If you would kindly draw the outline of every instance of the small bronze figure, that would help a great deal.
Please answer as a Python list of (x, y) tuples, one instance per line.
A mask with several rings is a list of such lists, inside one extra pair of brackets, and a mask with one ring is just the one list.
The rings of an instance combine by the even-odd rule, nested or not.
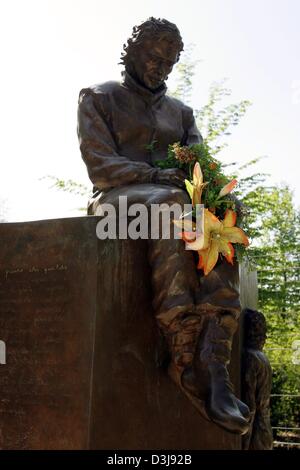
[[(160, 169), (155, 167), (155, 161), (166, 158), (169, 145), (178, 142), (183, 146), (202, 142), (202, 138), (196, 126), (192, 109), (176, 99), (166, 95), (166, 81), (174, 65), (178, 62), (183, 46), (182, 38), (176, 25), (166, 20), (151, 18), (134, 28), (132, 36), (125, 45), (121, 60), (125, 67), (122, 82), (112, 81), (81, 90), (79, 99), (78, 130), (81, 152), (95, 191), (89, 206), (89, 214), (101, 215), (101, 204), (110, 203), (117, 207), (119, 196), (127, 196), (128, 205), (135, 203), (143, 203), (150, 209), (151, 204), (169, 204), (178, 203), (182, 206), (191, 202), (184, 188), (184, 171), (177, 169)], [(239, 296), (232, 281), (237, 268), (221, 261), (208, 276), (198, 277), (193, 253), (185, 249), (182, 239), (148, 239), (148, 256), (152, 271), (153, 305), (158, 326), (165, 336), (171, 357), (169, 371), (171, 377), (204, 416), (231, 432), (242, 434), (248, 430), (249, 410), (234, 394), (229, 379), (227, 365), (230, 359), (232, 340), (240, 310)]]
[(273, 441), (272, 430), (270, 420), (270, 397), (272, 381), (272, 370), (268, 359), (263, 350), (266, 338), (266, 323), (264, 315), (257, 311), (249, 309), (243, 310), (244, 330), (243, 358), (242, 365), (242, 398), (249, 407), (251, 415), (250, 428), (246, 435), (244, 435), (242, 441), (244, 450), (271, 450), (273, 447)]

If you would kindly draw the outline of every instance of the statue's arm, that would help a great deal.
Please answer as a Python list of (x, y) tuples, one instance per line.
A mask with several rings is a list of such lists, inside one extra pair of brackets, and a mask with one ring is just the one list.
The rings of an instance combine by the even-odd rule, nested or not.
[(203, 139), (201, 134), (198, 128), (197, 127), (192, 108), (185, 106), (183, 110), (183, 122), (185, 133), (184, 131), (183, 145), (187, 145), (198, 144), (203, 143)]
[(154, 181), (157, 175), (157, 169), (152, 167), (147, 162), (141, 162), (133, 161), (128, 158), (118, 154), (117, 147), (107, 122), (104, 112), (99, 105), (97, 107), (93, 93), (86, 92), (81, 94), (79, 98), (78, 115), (78, 135), (82, 157), (87, 167), (89, 176), (94, 185), (101, 189), (137, 183), (150, 183)]

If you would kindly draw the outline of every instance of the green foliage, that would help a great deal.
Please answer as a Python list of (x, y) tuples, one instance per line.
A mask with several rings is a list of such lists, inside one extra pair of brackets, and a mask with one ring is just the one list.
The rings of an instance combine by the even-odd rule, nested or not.
[(270, 360), (273, 370), (273, 380), (271, 404), (272, 413), (271, 414), (272, 425), (276, 427), (295, 427), (299, 426), (300, 418), (300, 395), (299, 397), (300, 384), (299, 363), (294, 360), (295, 354), (293, 346), (300, 337), (300, 317), (299, 310), (290, 311), (285, 313), (279, 312), (270, 312), (266, 313), (266, 317), (268, 325), (268, 337), (265, 350)]
[(256, 195), (250, 194), (247, 199), (253, 211), (257, 211), (256, 222), (254, 228), (259, 244), (253, 250), (258, 273), (259, 307), (265, 314), (268, 326), (268, 339), (265, 347), (273, 368), (273, 382), (271, 406), (272, 425), (276, 427), (284, 426), (293, 427), (299, 425), (300, 413), (300, 382), (299, 365), (293, 359), (295, 353), (292, 347), (296, 340), (300, 340), (300, 258), (299, 211), (293, 206), (292, 195), (288, 187), (284, 186), (279, 188), (262, 188)]
[(237, 126), (241, 119), (245, 114), (248, 108), (252, 104), (247, 100), (243, 100), (238, 103), (227, 105), (223, 107), (219, 107), (219, 105), (225, 97), (231, 96), (231, 90), (224, 86), (226, 80), (223, 81), (214, 83), (210, 88), (208, 102), (202, 109), (195, 112), (196, 116), (197, 124), (203, 134), (204, 139), (210, 147), (211, 155), (216, 155), (228, 145), (228, 143), (220, 141), (223, 137), (231, 135), (232, 127)]
[(145, 145), (145, 149), (151, 154), (153, 154), (155, 152), (155, 148), (157, 144), (158, 141), (157, 140), (153, 140), (150, 144)]
[(91, 192), (88, 187), (75, 181), (70, 179), (66, 180), (61, 179), (52, 175), (48, 175), (44, 177), (41, 179), (46, 179), (53, 182), (51, 188), (53, 188), (66, 192), (76, 195), (84, 196), (85, 198), (91, 196)]
[(193, 55), (194, 45), (190, 44), (186, 48), (182, 55), (180, 62), (176, 65), (177, 79), (177, 85), (176, 89), (172, 92), (168, 91), (170, 95), (181, 100), (187, 104), (190, 102), (193, 86), (193, 78), (195, 74), (195, 70), (196, 66), (199, 61), (193, 59)]
[[(232, 91), (225, 86), (226, 79), (214, 83), (210, 86), (208, 101), (201, 109), (194, 112), (198, 128), (200, 129), (205, 143), (209, 146), (211, 155), (215, 156), (217, 154), (228, 145), (226, 141), (221, 140), (230, 135), (234, 126), (237, 126), (251, 104), (250, 100), (243, 100), (237, 103), (225, 105), (223, 103), (224, 99), (231, 96)], [(177, 86), (174, 92), (169, 92), (170, 95), (179, 99), (188, 104), (190, 100), (193, 88), (193, 78), (195, 74), (195, 69), (200, 60), (193, 60), (194, 45), (189, 45), (184, 52), (180, 61), (176, 66), (177, 80)]]
[(178, 142), (169, 146), (167, 158), (156, 162), (157, 166), (163, 169), (170, 168), (179, 168), (185, 171), (191, 182), (193, 179), (193, 169), (196, 162), (200, 163), (203, 176), (203, 181), (208, 183), (203, 189), (201, 201), (205, 207), (210, 208), (215, 212), (217, 216), (223, 217), (225, 213), (226, 209), (235, 209), (235, 201), (229, 197), (224, 198), (219, 198), (219, 194), (221, 190), (230, 180), (224, 173), (222, 163), (210, 154), (210, 149), (207, 143), (190, 145), (189, 147), (183, 146), (182, 148)]
[(286, 185), (279, 188), (266, 189), (259, 192), (258, 199), (252, 195), (248, 195), (248, 204), (252, 203), (253, 211), (257, 212), (253, 229), (259, 237), (260, 245), (253, 249), (256, 259), (256, 263), (259, 274), (260, 306), (265, 312), (271, 311), (286, 312), (300, 307), (299, 300), (299, 267), (300, 263), (299, 212), (293, 207), (292, 194)]
[[(174, 152), (173, 145), (169, 145), (166, 159), (160, 160), (156, 160), (155, 162), (155, 166), (162, 169), (178, 168), (184, 170), (184, 171), (191, 176), (191, 170), (190, 166), (183, 162), (177, 159)], [(197, 157), (195, 154), (195, 157), (191, 163), (192, 167), (196, 161)]]

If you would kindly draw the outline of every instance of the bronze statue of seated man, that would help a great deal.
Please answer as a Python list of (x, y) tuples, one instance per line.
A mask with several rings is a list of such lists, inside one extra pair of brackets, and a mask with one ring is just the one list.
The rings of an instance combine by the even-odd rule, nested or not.
[[(201, 143), (202, 138), (196, 126), (192, 109), (176, 99), (166, 95), (165, 81), (179, 59), (183, 44), (178, 27), (164, 19), (150, 18), (138, 27), (134, 27), (132, 36), (124, 47), (122, 59), (125, 69), (122, 82), (111, 81), (81, 90), (79, 101), (78, 130), (81, 152), (94, 188), (94, 194), (89, 206), (89, 214), (101, 215), (101, 204), (110, 203), (117, 207), (119, 196), (126, 196), (128, 205), (141, 202), (149, 208), (153, 204), (190, 204), (189, 196), (184, 189), (185, 172), (178, 169), (162, 169), (155, 167), (155, 161), (166, 158), (168, 146), (176, 142), (186, 145)], [(169, 239), (148, 239), (148, 256), (152, 271), (153, 305), (157, 323), (167, 341), (171, 358), (168, 373), (203, 415), (231, 432), (242, 434), (248, 430), (249, 410), (234, 394), (229, 379), (227, 368), (229, 362), (233, 335), (236, 329), (240, 308), (237, 290), (233, 286), (237, 268), (220, 262), (208, 276), (198, 276), (193, 252), (186, 250), (182, 240), (173, 238)]]

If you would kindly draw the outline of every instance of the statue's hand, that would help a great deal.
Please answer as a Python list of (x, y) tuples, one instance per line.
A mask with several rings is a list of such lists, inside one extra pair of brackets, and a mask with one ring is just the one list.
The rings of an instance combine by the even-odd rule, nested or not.
[(159, 184), (168, 184), (177, 186), (181, 188), (185, 188), (185, 183), (184, 181), (187, 177), (186, 173), (182, 170), (177, 168), (173, 168), (169, 169), (160, 169), (157, 174), (156, 178), (156, 182)]

